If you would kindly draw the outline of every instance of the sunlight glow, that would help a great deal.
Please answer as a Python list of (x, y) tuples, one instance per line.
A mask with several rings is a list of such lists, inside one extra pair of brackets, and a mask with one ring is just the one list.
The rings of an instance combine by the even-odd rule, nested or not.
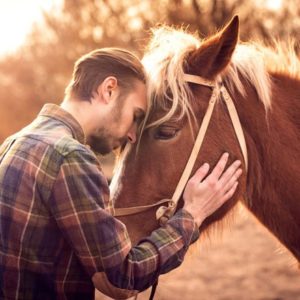
[(279, 10), (282, 6), (283, 2), (282, 4), (282, 0), (267, 0), (266, 3), (266, 5), (269, 9), (274, 10)]
[(42, 21), (42, 12), (47, 11), (59, 5), (63, 2), (59, 0), (0, 0), (0, 56), (12, 52), (18, 48), (24, 41), (27, 35), (30, 31), (33, 24), (37, 23)]

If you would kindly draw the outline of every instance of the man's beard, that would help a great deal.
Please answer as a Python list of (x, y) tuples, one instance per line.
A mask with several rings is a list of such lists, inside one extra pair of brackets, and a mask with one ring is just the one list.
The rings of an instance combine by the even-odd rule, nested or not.
[[(94, 152), (104, 155), (109, 153), (113, 150), (123, 146), (127, 141), (127, 136), (120, 138), (113, 136), (107, 128), (103, 127), (98, 129), (96, 133), (90, 136), (87, 141), (88, 144)], [(108, 116), (106, 122), (112, 124), (118, 124), (119, 120), (122, 115), (122, 110), (124, 106), (124, 101), (125, 93), (124, 95), (119, 96), (115, 103), (110, 116)]]
[(113, 150), (121, 146), (126, 143), (127, 139), (126, 137), (118, 139), (115, 138), (111, 135), (104, 129), (98, 131), (97, 135), (93, 135), (88, 138), (87, 142), (88, 144), (94, 152), (104, 155), (109, 153)]

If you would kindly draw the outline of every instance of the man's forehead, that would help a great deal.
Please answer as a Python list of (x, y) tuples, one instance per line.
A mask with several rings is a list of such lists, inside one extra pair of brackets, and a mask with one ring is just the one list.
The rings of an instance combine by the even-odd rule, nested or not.
[(141, 83), (138, 90), (139, 97), (138, 95), (139, 101), (139, 105), (140, 103), (139, 107), (143, 110), (146, 110), (147, 108), (147, 88), (145, 84), (143, 83)]

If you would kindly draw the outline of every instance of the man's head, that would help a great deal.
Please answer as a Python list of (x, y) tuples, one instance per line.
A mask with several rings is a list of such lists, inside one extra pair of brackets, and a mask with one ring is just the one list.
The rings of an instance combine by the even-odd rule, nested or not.
[(125, 50), (116, 48), (102, 48), (94, 51), (80, 58), (75, 64), (72, 80), (66, 89), (66, 93), (65, 102), (71, 103), (78, 108), (71, 111), (82, 125), (85, 131), (87, 137), (87, 141), (95, 151), (104, 154), (121, 145), (126, 141), (135, 142), (136, 138), (136, 132), (138, 123), (143, 116), (147, 108), (145, 78), (143, 67), (139, 59), (131, 53)]
[(107, 77), (112, 76), (117, 78), (119, 87), (122, 88), (122, 94), (132, 90), (132, 85), (134, 81), (138, 80), (145, 83), (145, 78), (143, 66), (138, 58), (130, 52), (126, 50), (117, 48), (101, 48), (93, 51), (79, 58), (75, 64), (72, 79), (67, 88), (66, 89), (66, 96), (83, 100), (90, 101), (91, 97), (93, 97), (93, 93), (97, 92), (98, 87)]

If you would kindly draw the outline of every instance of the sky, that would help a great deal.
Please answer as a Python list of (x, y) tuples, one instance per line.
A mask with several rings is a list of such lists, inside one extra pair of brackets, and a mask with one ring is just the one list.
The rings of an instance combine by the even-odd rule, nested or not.
[(16, 48), (22, 44), (26, 36), (30, 31), (33, 23), (42, 21), (42, 10), (48, 10), (55, 6), (59, 5), (61, 2), (61, 0), (0, 0), (0, 56), (14, 51)]

